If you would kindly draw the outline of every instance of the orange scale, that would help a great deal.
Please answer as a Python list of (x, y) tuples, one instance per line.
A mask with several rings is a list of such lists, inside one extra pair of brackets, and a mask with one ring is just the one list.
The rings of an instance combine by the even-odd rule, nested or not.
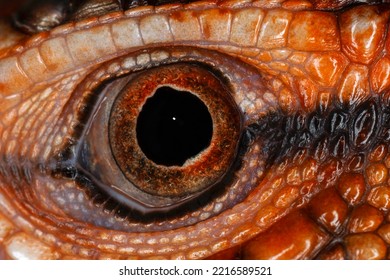
[(384, 224), (379, 228), (377, 232), (378, 232), (379, 236), (389, 245), (390, 245), (390, 224)]
[(366, 188), (364, 177), (362, 174), (358, 173), (345, 173), (343, 174), (342, 174), (336, 187), (343, 198), (351, 205), (355, 205), (359, 203), (362, 199), (365, 192)]
[(369, 165), (366, 170), (367, 180), (368, 178), (368, 183), (372, 186), (380, 185), (381, 184), (386, 182), (388, 178), (388, 170), (384, 164), (380, 163), (374, 163), (376, 164)]
[(329, 241), (329, 236), (316, 225), (307, 215), (300, 211), (296, 211), (283, 218), (266, 231), (245, 244), (242, 249), (242, 255), (244, 259), (306, 259), (311, 258)]
[(378, 209), (366, 204), (364, 204), (354, 209), (351, 215), (348, 227), (350, 232), (354, 233), (367, 232), (375, 231), (382, 223), (384, 219), (383, 215)]
[(373, 188), (370, 192), (368, 196), (368, 202), (373, 206), (380, 209), (380, 210), (387, 211), (390, 209), (390, 186), (381, 186), (379, 187)]
[(348, 209), (347, 205), (334, 188), (328, 188), (317, 195), (313, 198), (308, 206), (308, 210), (311, 216), (321, 224), (329, 231), (335, 233), (339, 231), (344, 223), (347, 216)]
[(378, 235), (371, 233), (360, 233), (358, 234), (349, 235), (345, 237), (345, 243), (347, 252), (350, 259), (360, 260), (364, 260), (385, 259), (387, 251), (387, 247), (385, 243)]

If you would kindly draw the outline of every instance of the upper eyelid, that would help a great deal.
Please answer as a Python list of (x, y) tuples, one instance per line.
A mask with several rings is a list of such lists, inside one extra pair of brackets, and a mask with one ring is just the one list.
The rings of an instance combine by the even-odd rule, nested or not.
[[(105, 61), (127, 54), (154, 46), (191, 46), (220, 51), (242, 60), (258, 69), (259, 73), (268, 79), (267, 87), (283, 100), (279, 100), (279, 106), (288, 111), (297, 110), (301, 104), (303, 110), (310, 111), (316, 106), (317, 92), (328, 98), (335, 93), (342, 102), (349, 102), (348, 97), (354, 98), (362, 92), (369, 95), (369, 88), (377, 93), (388, 88), (389, 80), (380, 78), (389, 66), (388, 58), (383, 52), (390, 37), (386, 38), (387, 21), (390, 15), (385, 9), (381, 12), (376, 6), (361, 6), (338, 13), (312, 10), (304, 5), (288, 6), (284, 8), (283, 4), (257, 7), (258, 3), (235, 3), (228, 1), (215, 4), (200, 2), (187, 5), (172, 5), (157, 7), (143, 7), (123, 12), (114, 13), (103, 16), (61, 26), (49, 32), (36, 35), (22, 46), (20, 45), (0, 59), (0, 93), (4, 99), (13, 99), (6, 105), (28, 98), (31, 86), (48, 87), (53, 81), (71, 77), (74, 86), (92, 69)], [(366, 25), (370, 26), (368, 35), (375, 39), (369, 47), (365, 43), (365, 37), (359, 36), (359, 31), (366, 30)], [(366, 17), (360, 17), (356, 28), (356, 17), (363, 13)], [(305, 31), (316, 36), (301, 36)], [(359, 80), (360, 75), (370, 76), (365, 80)], [(372, 63), (377, 56), (381, 58), (378, 63)], [(91, 40), (96, 44), (84, 44)], [(1, 112), (6, 112), (7, 108), (0, 108)], [(316, 66), (322, 63), (329, 66)], [(69, 86), (65, 90), (69, 90), (73, 87)], [(240, 21), (243, 16), (246, 20)]]
[[(291, 47), (305, 48), (291, 36), (290, 28), (294, 24), (294, 12), (284, 8), (267, 10), (271, 7), (255, 8), (251, 3), (243, 4), (225, 3), (223, 7), (212, 4), (193, 3), (185, 6), (179, 5), (172, 5), (165, 7), (143, 7), (123, 13), (119, 12), (93, 19), (89, 19), (73, 24), (67, 24), (52, 30), (49, 35), (45, 33), (36, 35), (23, 47), (19, 47), (7, 57), (0, 60), (0, 82), (2, 94), (5, 95), (25, 90), (33, 84), (49, 80), (57, 75), (89, 65), (102, 62), (117, 56), (121, 53), (142, 48), (147, 45), (162, 44), (193, 45), (200, 44), (210, 49), (220, 49), (226, 47), (228, 53), (240, 56), (242, 47), (271, 49)], [(332, 32), (323, 32), (328, 42), (321, 50), (340, 50), (340, 44), (336, 16), (328, 12), (327, 16), (329, 23), (334, 24), (334, 28), (327, 28)], [(275, 23), (274, 19), (279, 15), (284, 16)], [(251, 20), (249, 25), (247, 21), (240, 21), (244, 17)], [(275, 32), (279, 32), (273, 41), (267, 39), (275, 36)], [(186, 32), (182, 33), (183, 25), (187, 25)], [(319, 40), (323, 39), (321, 34), (317, 34)], [(89, 42), (87, 50), (85, 42)], [(175, 11), (181, 11), (180, 15)]]

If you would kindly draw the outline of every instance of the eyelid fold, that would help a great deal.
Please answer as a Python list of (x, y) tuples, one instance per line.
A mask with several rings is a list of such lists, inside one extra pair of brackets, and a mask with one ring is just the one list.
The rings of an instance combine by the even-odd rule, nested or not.
[[(98, 18), (91, 18), (80, 22), (66, 24), (45, 33), (38, 34), (26, 42), (3, 54), (0, 64), (0, 88), (3, 98), (21, 93), (34, 85), (49, 81), (60, 75), (67, 75), (71, 72), (109, 60), (119, 55), (150, 46), (165, 44), (182, 45), (198, 45), (203, 48), (219, 50), (248, 61), (255, 62), (263, 72), (271, 75), (284, 69), (282, 63), (269, 63), (274, 50), (290, 49), (296, 52), (334, 51), (345, 50), (346, 56), (353, 61), (359, 61), (360, 54), (366, 54), (367, 58), (362, 62), (370, 63), (385, 41), (386, 25), (390, 13), (381, 11), (375, 6), (356, 7), (362, 9), (366, 15), (365, 20), (355, 26), (354, 12), (343, 12), (339, 18), (336, 14), (319, 11), (309, 11), (310, 7), (299, 2), (295, 6), (287, 3), (274, 4), (260, 1), (229, 2), (212, 1), (182, 5), (177, 4), (158, 7), (142, 7), (123, 12), (112, 13)], [(370, 28), (369, 37), (374, 38), (370, 46), (364, 45), (364, 38), (358, 37), (367, 23)], [(381, 89), (388, 81), (377, 81), (372, 74), (376, 88)], [(289, 71), (295, 71), (293, 75), (301, 75), (300, 69), (285, 69)], [(318, 75), (309, 73), (311, 80), (318, 81)], [(354, 33), (349, 32), (353, 24), (356, 28)], [(282, 83), (290, 83), (285, 79)], [(242, 18), (250, 19), (243, 22)], [(316, 32), (311, 32), (314, 27)]]
[[(0, 62), (1, 83), (4, 92), (18, 92), (40, 81), (49, 80), (56, 75), (88, 65), (101, 62), (117, 56), (121, 52), (128, 52), (149, 45), (170, 43), (180, 45), (195, 44), (199, 43), (210, 48), (218, 49), (220, 44), (231, 45), (230, 53), (239, 52), (240, 47), (275, 48), (291, 47), (304, 51), (312, 51), (314, 47), (307, 45), (307, 40), (301, 40), (298, 32), (310, 27), (304, 21), (294, 16), (294, 12), (284, 8), (276, 9), (272, 5), (255, 8), (259, 4), (255, 1), (254, 3), (246, 2), (240, 4), (229, 2), (215, 2), (196, 3), (185, 5), (170, 5), (161, 7), (142, 7), (130, 10), (124, 13), (119, 12), (96, 18), (92, 18), (76, 23), (67, 24), (54, 29), (49, 32), (36, 35), (23, 46), (18, 47), (10, 53), (7, 58)], [(340, 49), (336, 17), (332, 14), (325, 14), (329, 20), (325, 22), (316, 19), (316, 14), (321, 12), (302, 12), (302, 17), (310, 17), (312, 26), (327, 24), (326, 31), (317, 30), (316, 38), (310, 38), (311, 45), (319, 46), (321, 42), (327, 41), (327, 45), (321, 47), (321, 51)], [(38, 80), (34, 80), (37, 70), (40, 74)], [(250, 22), (239, 20), (245, 17), (250, 18)], [(275, 38), (275, 30), (279, 30), (279, 34)], [(277, 19), (281, 14), (284, 19)], [(183, 34), (183, 26), (187, 27)], [(270, 44), (270, 37), (274, 38)], [(267, 11), (271, 6), (273, 10)]]

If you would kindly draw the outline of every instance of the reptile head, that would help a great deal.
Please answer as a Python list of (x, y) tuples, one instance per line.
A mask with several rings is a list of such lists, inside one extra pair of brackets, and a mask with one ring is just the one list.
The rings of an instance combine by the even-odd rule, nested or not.
[(384, 259), (389, 257), (390, 231), (389, 141), (390, 137), (390, 69), (389, 6), (385, 4), (366, 5), (348, 1), (206, 1), (200, 2), (90, 1), (40, 1), (18, 8), (0, 23), (0, 258), (77, 259), (141, 259), (154, 258), (177, 259), (215, 258), (272, 259)]

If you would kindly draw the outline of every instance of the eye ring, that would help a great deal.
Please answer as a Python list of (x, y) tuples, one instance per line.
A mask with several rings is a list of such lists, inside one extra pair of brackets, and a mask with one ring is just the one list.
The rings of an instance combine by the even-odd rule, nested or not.
[[(129, 181), (142, 190), (152, 195), (171, 197), (182, 197), (205, 190), (217, 184), (229, 170), (236, 155), (242, 128), (241, 115), (231, 96), (227, 87), (206, 69), (194, 64), (182, 64), (178, 63), (164, 66), (140, 73), (129, 82), (114, 102), (109, 123), (109, 135), (112, 152), (118, 165)], [(209, 110), (212, 120), (213, 131), (210, 145), (194, 157), (189, 158), (182, 166), (175, 165), (167, 166), (156, 163), (145, 155), (138, 142), (137, 136), (137, 119), (148, 99), (152, 97), (158, 89), (164, 86), (177, 91), (189, 92), (200, 99)]]

